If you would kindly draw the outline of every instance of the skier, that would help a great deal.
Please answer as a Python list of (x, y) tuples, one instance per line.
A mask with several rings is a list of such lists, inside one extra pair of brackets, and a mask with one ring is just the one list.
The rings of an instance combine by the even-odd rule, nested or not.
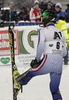
[[(26, 85), (30, 80), (30, 79), (34, 77), (34, 76), (47, 74), (50, 73), (50, 89), (52, 94), (53, 100), (62, 100), (62, 98), (59, 88), (61, 77), (62, 73), (63, 57), (66, 56), (67, 50), (66, 52), (65, 38), (64, 33), (58, 29), (56, 28), (54, 24), (55, 24), (57, 18), (55, 12), (53, 11), (48, 11), (50, 10), (46, 11), (42, 14), (42, 18), (43, 28), (41, 28), (38, 35), (39, 39), (38, 45), (37, 48), (36, 58), (33, 61), (32, 59), (30, 66), (31, 64), (31, 69), (28, 73), (23, 76), (25, 77), (18, 82), (19, 83), (22, 85)], [(43, 55), (43, 59), (41, 59), (42, 53)]]

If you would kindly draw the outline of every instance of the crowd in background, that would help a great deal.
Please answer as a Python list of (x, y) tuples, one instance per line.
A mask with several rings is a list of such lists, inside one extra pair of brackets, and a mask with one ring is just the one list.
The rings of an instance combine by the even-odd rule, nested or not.
[(40, 22), (41, 20), (41, 14), (46, 10), (54, 10), (56, 12), (57, 18), (57, 22), (59, 19), (61, 15), (66, 21), (67, 22), (69, 22), (69, 4), (67, 4), (67, 8), (63, 13), (62, 8), (61, 2), (60, 4), (59, 2), (55, 4), (50, 1), (46, 3), (41, 2), (40, 4), (38, 0), (35, 0), (34, 2), (34, 6), (32, 8), (24, 7), (23, 11), (16, 12), (18, 11), (14, 9), (15, 7), (13, 2), (11, 2), (7, 5), (9, 5), (9, 10), (2, 10), (2, 14), (1, 19), (5, 21), (10, 21), (8, 20), (13, 21), (20, 21), (21, 20), (35, 22)]

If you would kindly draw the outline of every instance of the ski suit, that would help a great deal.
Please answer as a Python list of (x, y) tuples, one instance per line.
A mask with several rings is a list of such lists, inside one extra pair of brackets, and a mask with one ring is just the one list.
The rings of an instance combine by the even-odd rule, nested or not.
[[(32, 78), (33, 77), (38, 75), (42, 75), (45, 74), (50, 73), (50, 81), (51, 79), (50, 84), (50, 89), (53, 96), (53, 100), (61, 99), (61, 94), (59, 92), (59, 87), (62, 71), (63, 59), (64, 55), (65, 57), (67, 52), (66, 50), (65, 39), (64, 33), (55, 27), (54, 24), (49, 24), (47, 27), (41, 28), (38, 35), (39, 41), (37, 46), (37, 50), (36, 57), (37, 61), (40, 61), (41, 59), (42, 54), (43, 54), (43, 58), (42, 61), (37, 68), (33, 68), (29, 74), (28, 76)], [(30, 79), (28, 78), (26, 79), (27, 83)], [(24, 84), (23, 82), (22, 84)]]

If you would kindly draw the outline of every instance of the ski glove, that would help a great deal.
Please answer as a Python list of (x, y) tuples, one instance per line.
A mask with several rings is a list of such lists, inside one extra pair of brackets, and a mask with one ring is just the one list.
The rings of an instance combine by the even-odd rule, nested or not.
[(40, 62), (35, 59), (31, 61), (30, 66), (33, 68), (37, 68)]

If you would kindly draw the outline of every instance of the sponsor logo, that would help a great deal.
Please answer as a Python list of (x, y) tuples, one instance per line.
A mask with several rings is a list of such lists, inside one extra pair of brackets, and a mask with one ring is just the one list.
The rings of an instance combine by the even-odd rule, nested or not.
[(8, 64), (10, 62), (10, 58), (8, 57), (4, 58), (0, 58), (0, 62), (4, 64)]
[(53, 44), (49, 44), (49, 47), (53, 47)]
[(23, 54), (32, 54), (36, 53), (36, 49), (38, 41), (38, 30), (31, 30), (33, 31), (30, 30), (26, 31), (28, 30), (20, 32), (18, 33), (22, 33), (18, 35), (21, 35), (19, 37), (20, 39), (19, 40), (21, 44), (20, 45), (20, 53)]
[[(8, 30), (4, 30), (0, 31), (0, 56), (6, 56), (10, 55), (10, 50), (9, 37)], [(18, 30), (14, 30), (14, 44), (15, 54), (19, 54), (19, 39)]]

